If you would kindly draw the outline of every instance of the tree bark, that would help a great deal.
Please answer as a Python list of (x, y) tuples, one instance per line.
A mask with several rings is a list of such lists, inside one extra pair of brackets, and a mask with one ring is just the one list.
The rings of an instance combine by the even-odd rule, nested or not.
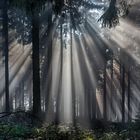
[(39, 17), (38, 12), (37, 14), (36, 12), (32, 14), (32, 56), (33, 72), (33, 112), (36, 116), (37, 115), (41, 112), (41, 104), (40, 89), (40, 64), (39, 60), (40, 62), (39, 53)]
[(131, 78), (130, 69), (129, 67), (128, 74), (128, 120), (130, 123), (131, 119)]
[(125, 68), (123, 63), (122, 68), (122, 74), (121, 78), (122, 80), (121, 84), (122, 88), (122, 123), (126, 122), (125, 121)]
[(3, 32), (4, 42), (4, 46), (5, 62), (5, 108), (6, 112), (9, 112), (10, 111), (9, 98), (9, 55), (8, 40), (8, 11), (7, 13), (8, 9), (7, 0), (4, 0), (3, 5)]
[(45, 110), (48, 111), (48, 104), (50, 96), (51, 85), (52, 81), (52, 63), (51, 65), (52, 57), (52, 5), (49, 3), (48, 5), (50, 6), (50, 10), (48, 14), (48, 20), (47, 18), (48, 22), (48, 27), (47, 31), (48, 35), (47, 36), (48, 40), (48, 44), (47, 59), (47, 69), (46, 73), (47, 77), (47, 92), (44, 94), (46, 94), (45, 97)]
[(75, 92), (74, 79), (73, 64), (73, 43), (72, 39), (73, 41), (72, 34), (72, 24), (70, 27), (70, 38), (71, 44), (70, 42), (70, 47), (71, 51), (70, 49), (71, 55), (71, 81), (72, 95), (72, 111), (73, 109), (72, 113), (73, 117), (72, 115), (73, 119), (73, 126), (76, 126), (76, 97)]
[(114, 84), (113, 86), (114, 81), (114, 77), (113, 76), (114, 72), (113, 61), (113, 57), (112, 55), (111, 64), (111, 87), (110, 91), (111, 89), (110, 95), (111, 93), (110, 97), (111, 95), (110, 100), (110, 112), (109, 116), (110, 116), (110, 120), (112, 120), (112, 117), (111, 116), (115, 116), (115, 107), (113, 102), (114, 98), (114, 88), (113, 90), (114, 86), (113, 88)]
[(107, 110), (106, 105), (107, 107), (106, 99), (106, 95), (107, 97), (106, 92), (106, 63), (105, 61), (104, 72), (104, 88), (103, 101), (103, 115), (105, 122), (107, 119), (107, 111), (106, 113)]

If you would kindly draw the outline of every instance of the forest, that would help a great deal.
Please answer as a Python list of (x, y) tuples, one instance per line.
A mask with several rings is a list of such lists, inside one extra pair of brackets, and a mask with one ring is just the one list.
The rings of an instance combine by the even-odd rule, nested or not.
[(0, 140), (140, 140), (140, 55), (140, 0), (0, 0)]

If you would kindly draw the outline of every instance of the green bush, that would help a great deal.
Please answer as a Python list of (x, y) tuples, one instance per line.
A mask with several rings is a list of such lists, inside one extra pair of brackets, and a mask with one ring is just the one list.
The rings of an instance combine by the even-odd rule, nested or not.
[(107, 132), (109, 133), (104, 133), (103, 136), (98, 140), (121, 140), (119, 136), (116, 132)]

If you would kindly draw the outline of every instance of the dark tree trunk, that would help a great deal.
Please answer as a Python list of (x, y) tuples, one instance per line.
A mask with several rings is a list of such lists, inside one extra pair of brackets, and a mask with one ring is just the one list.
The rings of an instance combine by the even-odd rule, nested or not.
[(39, 17), (37, 13), (36, 12), (32, 14), (32, 56), (33, 72), (33, 112), (36, 116), (37, 115), (41, 112), (41, 102), (40, 97), (41, 99), (40, 94), (40, 64), (39, 60), (40, 62), (39, 53)]
[(23, 110), (24, 106), (24, 81), (22, 80), (20, 84), (20, 94), (21, 98), (20, 105)]
[(114, 7), (116, 4), (116, 0), (111, 0), (110, 3), (110, 7)]
[(104, 70), (104, 88), (103, 101), (103, 115), (105, 122), (107, 119), (107, 110), (106, 105), (107, 107), (106, 98), (107, 98), (106, 95), (107, 97), (106, 93), (107, 95), (106, 90), (106, 74), (107, 76), (106, 71), (106, 63), (105, 61)]
[(125, 67), (123, 63), (122, 68), (122, 74), (121, 78), (122, 82), (121, 80), (122, 94), (122, 121), (124, 124), (125, 120)]
[(48, 43), (48, 67), (49, 69), (51, 65), (52, 55), (52, 7), (49, 12), (48, 21), (48, 32), (47, 30), (48, 34), (48, 38), (49, 36)]
[(10, 111), (9, 98), (9, 55), (8, 40), (8, 16), (7, 7), (8, 9), (7, 4), (7, 0), (4, 0), (3, 5), (3, 32), (4, 42), (4, 46), (5, 62), (5, 108), (6, 112), (9, 112)]
[(131, 78), (130, 69), (129, 67), (128, 76), (128, 120), (130, 123), (131, 119)]
[[(73, 63), (73, 45), (72, 30), (72, 23), (73, 25), (72, 20), (72, 14), (71, 7), (69, 11), (70, 13), (70, 47), (71, 51), (70, 49), (71, 57), (71, 86), (72, 92), (71, 90), (72, 94), (72, 112), (73, 126), (76, 126), (76, 97), (75, 93), (74, 78)], [(67, 2), (69, 3), (70, 7), (72, 6), (72, 1)]]
[(93, 97), (92, 110), (93, 110), (92, 114), (92, 118), (93, 122), (96, 120), (97, 108), (96, 94), (96, 87), (94, 87), (92, 95)]
[(113, 82), (114, 84), (114, 79), (113, 75), (114, 73), (113, 62), (113, 58), (112, 56), (111, 65), (111, 90), (110, 95), (111, 93), (110, 97), (111, 95), (110, 100), (110, 114), (109, 115), (111, 120), (113, 118), (110, 116), (115, 116), (115, 107), (113, 102), (114, 98), (114, 88), (113, 90), (114, 87)]
[(73, 63), (73, 43), (72, 38), (73, 40), (72, 35), (72, 26), (70, 26), (70, 38), (71, 44), (70, 42), (70, 47), (71, 51), (70, 49), (71, 55), (71, 81), (72, 95), (72, 111), (73, 109), (72, 113), (73, 117), (72, 115), (73, 119), (73, 126), (76, 126), (76, 97), (75, 93), (74, 78)]
[(20, 101), (19, 97), (20, 99), (19, 87), (18, 85), (15, 89), (15, 109), (19, 109), (19, 99)]

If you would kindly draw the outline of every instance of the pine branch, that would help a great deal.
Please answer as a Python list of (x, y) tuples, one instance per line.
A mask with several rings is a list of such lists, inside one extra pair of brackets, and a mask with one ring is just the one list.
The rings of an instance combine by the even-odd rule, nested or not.
[(110, 27), (108, 28), (114, 27), (119, 23), (118, 8), (116, 6), (116, 0), (111, 0), (109, 7), (104, 14), (100, 17), (98, 21), (101, 21), (102, 23), (102, 27)]
[(128, 15), (130, 6), (126, 1), (127, 0), (120, 0), (120, 1), (117, 5), (116, 0), (111, 0), (110, 3), (109, 7), (105, 12), (99, 19), (100, 20), (97, 20), (102, 22), (102, 27), (110, 27), (108, 28), (116, 27), (119, 23), (119, 19), (120, 17), (124, 17)]

